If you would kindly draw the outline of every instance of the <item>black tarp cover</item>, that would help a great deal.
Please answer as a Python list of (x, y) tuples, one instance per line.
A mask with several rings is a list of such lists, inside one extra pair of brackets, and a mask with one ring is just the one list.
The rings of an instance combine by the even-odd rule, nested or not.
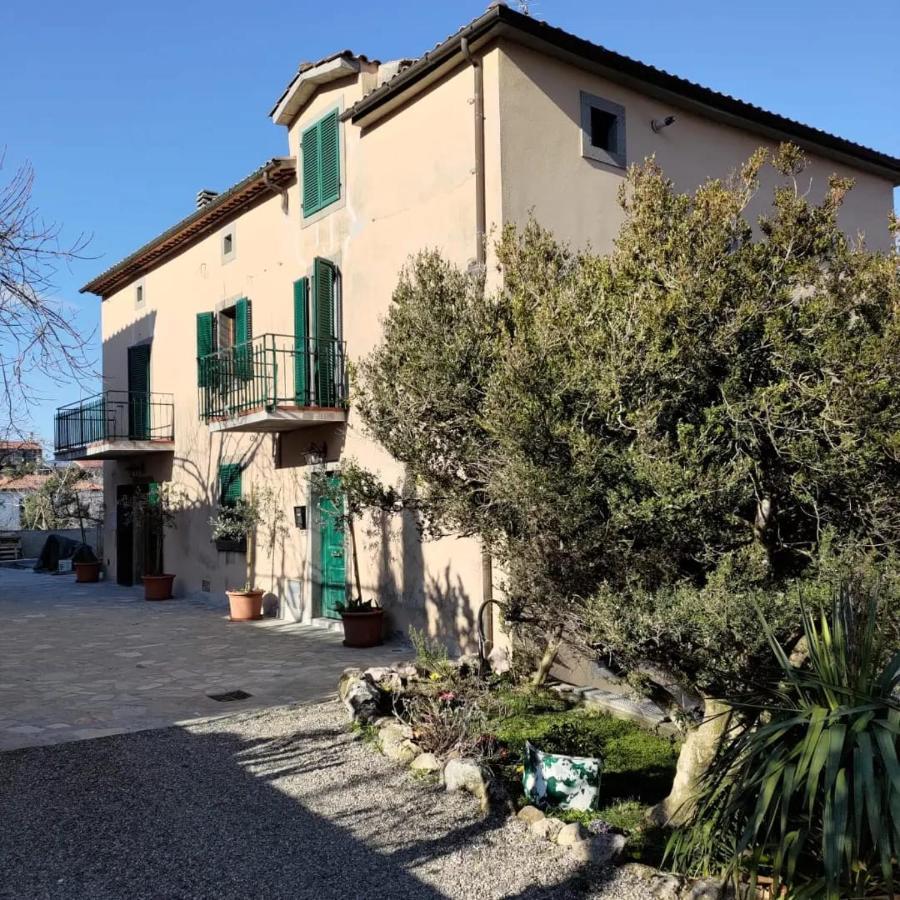
[(84, 543), (60, 535), (50, 534), (47, 539), (34, 567), (34, 571), (45, 571), (56, 572), (58, 568), (58, 562), (62, 559), (70, 559), (74, 562), (89, 562), (96, 561), (96, 557), (91, 547)]

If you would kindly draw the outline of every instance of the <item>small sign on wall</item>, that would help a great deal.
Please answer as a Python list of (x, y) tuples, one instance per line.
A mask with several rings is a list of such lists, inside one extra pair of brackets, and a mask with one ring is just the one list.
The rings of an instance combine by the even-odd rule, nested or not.
[(307, 526), (307, 508), (304, 504), (303, 506), (294, 506), (294, 518), (296, 527), (302, 530), (306, 530)]
[(57, 571), (61, 573), (68, 573), (73, 571), (73, 564), (71, 559), (59, 559), (57, 565)]

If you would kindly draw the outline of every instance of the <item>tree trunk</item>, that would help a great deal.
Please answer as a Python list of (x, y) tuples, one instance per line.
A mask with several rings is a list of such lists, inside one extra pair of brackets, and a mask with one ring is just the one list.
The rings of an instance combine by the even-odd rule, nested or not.
[(670, 794), (650, 811), (649, 818), (657, 825), (680, 825), (688, 820), (692, 812), (700, 780), (713, 760), (718, 749), (731, 724), (731, 713), (729, 705), (706, 697), (704, 707), (704, 720), (699, 726), (689, 731), (680, 751), (674, 780)]
[(557, 625), (552, 630), (548, 642), (541, 660), (532, 680), (532, 686), (536, 688), (543, 685), (555, 660), (561, 644), (562, 634), (563, 629), (562, 625)]
[(356, 596), (357, 602), (362, 603), (360, 571), (354, 520), (351, 514), (347, 519), (351, 540), (351, 545), (353, 561), (354, 575), (356, 586)]

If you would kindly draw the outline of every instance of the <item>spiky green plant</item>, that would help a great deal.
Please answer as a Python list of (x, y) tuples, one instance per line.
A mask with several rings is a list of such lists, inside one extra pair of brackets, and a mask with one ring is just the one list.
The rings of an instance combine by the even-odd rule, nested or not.
[(894, 871), (900, 851), (900, 705), (896, 691), (900, 682), (900, 652), (887, 652), (880, 640), (874, 595), (862, 603), (848, 585), (838, 592), (831, 610), (802, 608), (803, 640), (797, 645), (807, 656), (800, 666), (790, 660), (763, 619), (764, 627), (777, 662), (777, 681), (731, 704), (743, 726), (723, 746), (703, 781), (695, 811), (689, 823), (671, 836), (666, 856), (676, 867), (690, 872), (721, 873), (725, 878), (749, 877), (754, 887), (759, 874), (772, 875), (774, 897), (784, 888), (793, 897), (839, 898), (861, 897), (873, 890), (894, 894)]

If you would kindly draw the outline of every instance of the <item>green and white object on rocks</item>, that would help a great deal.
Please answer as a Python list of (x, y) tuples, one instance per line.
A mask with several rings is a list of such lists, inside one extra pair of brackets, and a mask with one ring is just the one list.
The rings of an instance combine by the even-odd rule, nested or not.
[(540, 807), (551, 807), (566, 810), (588, 810), (597, 808), (602, 764), (600, 758), (571, 756), (541, 751), (530, 742), (526, 742), (523, 778), (524, 792), (531, 802)]

